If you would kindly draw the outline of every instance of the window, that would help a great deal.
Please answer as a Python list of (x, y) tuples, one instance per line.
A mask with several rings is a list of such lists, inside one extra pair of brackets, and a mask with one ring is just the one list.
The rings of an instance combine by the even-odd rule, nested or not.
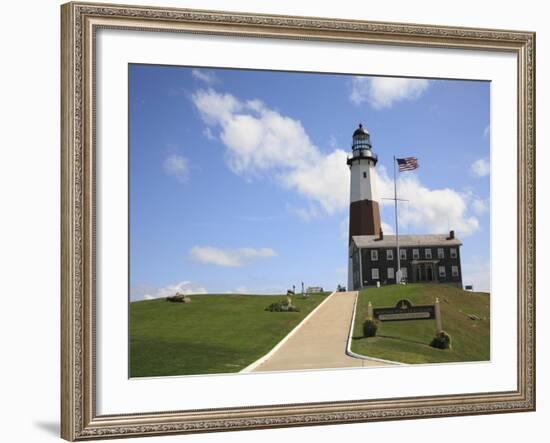
[(392, 249), (388, 249), (387, 251), (386, 249), (386, 259), (389, 260), (393, 260), (393, 251)]
[(407, 273), (407, 269), (406, 267), (402, 267), (401, 270), (402, 278), (406, 279), (408, 277)]
[(453, 258), (457, 258), (457, 249), (455, 248), (451, 248), (450, 251), (450, 257)]
[(367, 173), (365, 172), (363, 172), (363, 178), (367, 178)]
[(446, 277), (446, 273), (445, 266), (439, 266), (439, 277), (445, 278)]
[(374, 280), (378, 280), (379, 278), (379, 272), (378, 268), (372, 268), (371, 273), (372, 271), (372, 279)]
[(458, 277), (459, 275), (458, 266), (454, 265), (452, 267), (452, 276), (454, 277)]
[(407, 258), (407, 253), (406, 249), (400, 249), (400, 259), (402, 260), (406, 260)]
[(394, 272), (394, 268), (388, 268), (387, 271), (387, 278), (390, 279), (394, 279), (395, 277)]
[(444, 257), (444, 249), (442, 248), (438, 248), (437, 251), (437, 255), (438, 259), (443, 259)]
[(376, 250), (371, 250), (371, 261), (377, 261), (378, 259), (378, 251)]
[(426, 248), (424, 254), (425, 254), (425, 258), (427, 259), (431, 259), (432, 257), (432, 250), (430, 248)]
[(419, 249), (413, 249), (413, 259), (418, 259), (420, 258)]

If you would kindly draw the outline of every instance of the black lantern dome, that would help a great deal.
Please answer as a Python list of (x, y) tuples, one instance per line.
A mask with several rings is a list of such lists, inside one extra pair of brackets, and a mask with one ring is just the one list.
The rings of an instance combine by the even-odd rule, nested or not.
[(359, 126), (354, 132), (352, 138), (352, 148), (353, 154), (352, 158), (347, 161), (349, 165), (353, 159), (357, 159), (364, 158), (371, 159), (376, 164), (377, 160), (377, 156), (372, 151), (372, 147), (369, 132), (364, 128), (362, 124), (359, 124)]
[(353, 135), (354, 139), (356, 136), (369, 136), (368, 130), (365, 129), (361, 123), (360, 123), (358, 128), (354, 131)]
[(370, 140), (370, 135), (367, 130), (363, 128), (362, 124), (359, 124), (359, 127), (354, 131), (353, 135), (353, 139), (352, 148), (354, 151), (358, 149), (370, 149), (372, 148)]

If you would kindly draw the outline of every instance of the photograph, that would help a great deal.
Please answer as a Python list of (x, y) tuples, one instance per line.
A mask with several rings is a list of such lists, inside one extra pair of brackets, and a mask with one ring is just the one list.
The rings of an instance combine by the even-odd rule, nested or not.
[(456, 20), (458, 10), (446, 19), (432, 15), (433, 21), (396, 14), (386, 17), (350, 7), (347, 13), (323, 5), (291, 11), (254, 7), (250, 11), (173, 5), (129, 5), (70, 2), (60, 7), (60, 212), (60, 435), (67, 440), (170, 435), (267, 429), (399, 421), (424, 418), (445, 431), (449, 417), (535, 411), (536, 405), (536, 299), (535, 36), (538, 25), (522, 28), (514, 21), (498, 21), (490, 9)]
[(132, 378), (289, 371), (491, 361), (491, 81), (404, 77), (331, 72), (308, 72), (129, 63), (128, 70), (128, 376)]

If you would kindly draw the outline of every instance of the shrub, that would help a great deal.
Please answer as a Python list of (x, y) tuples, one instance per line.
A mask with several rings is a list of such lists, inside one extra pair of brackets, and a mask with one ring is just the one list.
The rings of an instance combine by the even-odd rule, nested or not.
[(452, 340), (450, 335), (444, 331), (439, 331), (436, 335), (430, 344), (432, 347), (440, 349), (450, 349)]
[(265, 307), (265, 311), (276, 312), (300, 312), (299, 308), (295, 307), (297, 306), (289, 305), (286, 300), (281, 300), (270, 304), (266, 309)]
[(368, 318), (364, 321), (363, 326), (363, 333), (364, 337), (372, 337), (376, 336), (377, 331), (378, 327), (378, 321), (374, 319), (370, 318)]

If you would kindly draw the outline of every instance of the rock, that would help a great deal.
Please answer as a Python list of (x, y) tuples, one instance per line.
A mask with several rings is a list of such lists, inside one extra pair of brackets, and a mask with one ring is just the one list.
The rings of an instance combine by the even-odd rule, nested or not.
[(191, 298), (187, 295), (179, 293), (177, 293), (173, 296), (170, 296), (166, 297), (166, 300), (171, 302), (184, 303), (189, 303), (191, 302)]

